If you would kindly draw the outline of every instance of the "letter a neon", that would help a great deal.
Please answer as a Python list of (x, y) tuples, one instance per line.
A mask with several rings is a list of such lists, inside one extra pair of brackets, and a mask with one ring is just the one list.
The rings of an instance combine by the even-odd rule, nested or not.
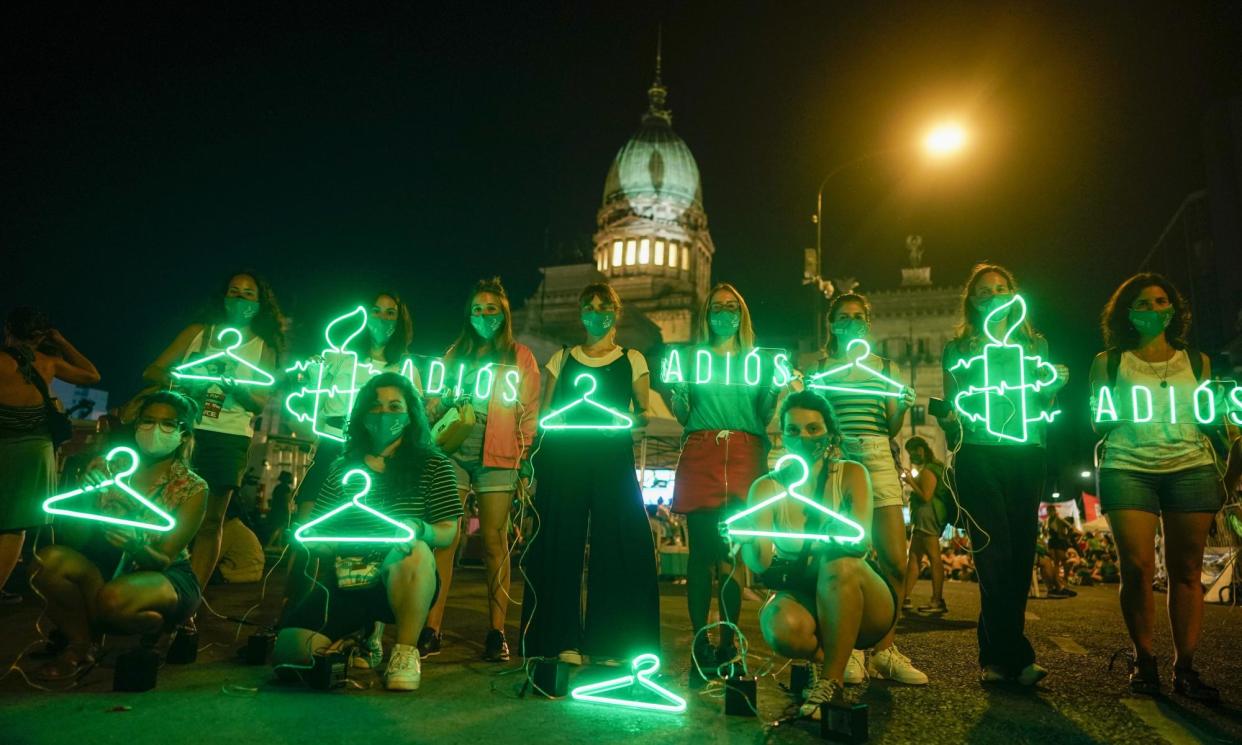
[(1095, 422), (1098, 423), (1105, 421), (1104, 417), (1107, 413), (1108, 421), (1117, 422), (1119, 419), (1110, 387), (1102, 387), (1099, 391), (1097, 399), (1097, 403), (1095, 415)]

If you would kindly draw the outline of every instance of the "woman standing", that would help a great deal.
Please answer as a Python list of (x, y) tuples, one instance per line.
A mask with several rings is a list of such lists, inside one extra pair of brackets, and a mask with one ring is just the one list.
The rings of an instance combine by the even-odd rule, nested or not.
[[(199, 404), (201, 414), (195, 430), (194, 469), (209, 485), (207, 511), (191, 551), (191, 564), (200, 586), (206, 586), (220, 555), (223, 523), (229, 499), (239, 486), (254, 432), (253, 421), (267, 403), (271, 390), (229, 382), (208, 382), (177, 380), (170, 373), (178, 365), (223, 351), (217, 338), (220, 329), (231, 328), (241, 332), (242, 343), (232, 354), (272, 374), (284, 345), (284, 318), (269, 284), (253, 272), (241, 272), (228, 277), (204, 314), (203, 320), (186, 327), (143, 373), (144, 380), (162, 389), (175, 385)], [(247, 367), (221, 356), (204, 366), (203, 372), (230, 380), (253, 379), (253, 372)]]
[[(1152, 592), (1157, 524), (1162, 524), (1168, 580), (1168, 613), (1174, 644), (1173, 689), (1199, 701), (1217, 702), (1219, 692), (1202, 681), (1192, 664), (1202, 631), (1203, 599), (1201, 572), (1205, 541), (1214, 516), (1224, 502), (1211, 446), (1196, 425), (1193, 390), (1212, 375), (1208, 358), (1186, 347), (1192, 312), (1179, 291), (1160, 274), (1143, 273), (1128, 278), (1112, 295), (1102, 314), (1101, 326), (1107, 349), (1094, 359), (1090, 380), (1095, 397), (1107, 386), (1119, 412), (1118, 421), (1095, 424), (1103, 438), (1098, 487), (1102, 507), (1116, 538), (1121, 574), (1120, 598), (1122, 613), (1133, 644), (1130, 681), (1132, 692), (1156, 696), (1161, 688), (1153, 647), (1154, 605)], [(1132, 387), (1148, 388), (1151, 417), (1137, 422)], [(1172, 387), (1181, 395), (1172, 400), (1164, 392)]]
[(53, 380), (58, 378), (74, 385), (90, 386), (99, 382), (100, 376), (94, 365), (60, 334), (41, 311), (26, 306), (11, 310), (5, 321), (4, 353), (0, 355), (0, 473), (5, 474), (0, 481), (0, 603), (20, 603), (21, 595), (3, 590), (20, 557), (26, 530), (46, 524), (47, 516), (42, 509), (42, 501), (55, 491), (56, 455), (48, 420), (48, 407), (52, 405), (48, 390)]
[(911, 538), (909, 562), (906, 569), (905, 601), (907, 609), (912, 605), (909, 596), (919, 576), (922, 559), (926, 558), (930, 566), (932, 593), (929, 605), (917, 607), (918, 614), (940, 615), (948, 612), (943, 596), (944, 568), (941, 556), (940, 539), (948, 522), (948, 501), (950, 497), (944, 470), (944, 464), (939, 461), (924, 438), (915, 435), (906, 441), (905, 449), (918, 476), (904, 470), (900, 477), (912, 490), (910, 517), (913, 533)]
[[(1031, 687), (1048, 674), (1047, 670), (1035, 663), (1034, 651), (1024, 634), (1025, 610), (1039, 527), (1038, 507), (1042, 494), (1046, 466), (1045, 424), (1039, 417), (1028, 423), (1027, 438), (1021, 441), (989, 431), (984, 423), (961, 417), (954, 411), (940, 421), (951, 442), (961, 441), (954, 468), (960, 505), (971, 514), (968, 523), (981, 595), (981, 611), (977, 630), (982, 683), (1012, 680)], [(955, 370), (957, 364), (979, 354), (987, 340), (983, 323), (990, 314), (1010, 303), (1009, 310), (992, 316), (991, 334), (1021, 345), (1025, 354), (1048, 359), (1048, 341), (1021, 315), (1013, 297), (1018, 288), (1010, 270), (995, 264), (978, 264), (966, 282), (957, 336), (946, 344), (942, 358), (945, 398), (951, 402), (961, 390), (983, 385), (982, 364)], [(1033, 408), (1050, 408), (1054, 397), (1068, 379), (1068, 368), (1056, 364), (1057, 379), (1034, 394)]]
[[(499, 278), (479, 281), (470, 295), (463, 330), (446, 354), (445, 366), (454, 381), (461, 370), (462, 398), (454, 402), (438, 396), (427, 401), (432, 421), (438, 420), (451, 406), (468, 403), (473, 407), (475, 423), (465, 441), (451, 454), (462, 504), (472, 491), (479, 502), (479, 516), (489, 592), (489, 630), (484, 641), (483, 660), (498, 662), (511, 659), (504, 628), (509, 604), (510, 574), (509, 537), (511, 511), (520, 476), (529, 458), (537, 424), (539, 380), (538, 366), (530, 349), (514, 340), (510, 304)], [(435, 552), (444, 590), (431, 610), (418, 642), (423, 657), (439, 653), (442, 644), (440, 630), (451, 582), (459, 535), (451, 544)], [(517, 367), (519, 378), (516, 401), (505, 402), (504, 372)], [(491, 384), (486, 396), (474, 391), (481, 369), (492, 365)]]
[[(549, 374), (543, 405), (554, 421), (545, 421), (538, 455), (535, 460), (537, 531), (532, 535), (527, 557), (528, 593), (523, 602), (523, 654), (526, 658), (557, 656), (572, 664), (581, 664), (583, 653), (604, 659), (624, 659), (659, 650), (659, 601), (654, 544), (635, 471), (632, 432), (619, 418), (581, 401), (586, 392), (594, 402), (618, 412), (630, 412), (635, 426), (645, 425), (649, 395), (649, 371), (643, 354), (619, 346), (614, 338), (622, 301), (610, 284), (600, 283), (587, 286), (578, 297), (587, 342), (555, 353), (546, 365)], [(585, 620), (580, 609), (585, 551), (589, 541), (590, 551)], [(623, 425), (617, 429), (561, 429), (588, 421)]]
[[(888, 583), (904, 595), (907, 548), (903, 513), (904, 496), (889, 440), (900, 431), (908, 409), (914, 402), (914, 390), (905, 384), (897, 364), (871, 353), (863, 362), (901, 386), (896, 392), (892, 383), (856, 366), (846, 368), (841, 374), (815, 376), (822, 383), (833, 387), (822, 391), (840, 420), (843, 433), (843, 456), (863, 464), (870, 476), (873, 492), (872, 540), (877, 554), (878, 564)], [(865, 296), (851, 293), (837, 296), (829, 307), (828, 319), (831, 324), (827, 355), (820, 372), (841, 368), (855, 360), (849, 353), (850, 342), (867, 339), (870, 333), (871, 307)], [(895, 646), (895, 626), (874, 648), (865, 670), (873, 677), (924, 686), (929, 679)], [(847, 684), (860, 684), (864, 677), (864, 653), (860, 650), (853, 653), (844, 679)], [(895, 392), (900, 395), (880, 395)]]
[[(672, 389), (670, 408), (684, 428), (682, 451), (675, 476), (672, 511), (686, 515), (689, 547), (687, 578), (688, 607), (695, 638), (691, 682), (702, 682), (696, 671), (716, 668), (737, 658), (733, 628), (721, 626), (719, 646), (713, 651), (708, 635), (699, 633), (707, 624), (713, 591), (718, 585), (720, 620), (738, 623), (741, 609), (741, 589), (726, 542), (717, 529), (727, 504), (744, 499), (749, 486), (766, 471), (768, 449), (767, 425), (774, 415), (778, 389), (768, 386), (676, 384)], [(725, 367), (727, 355), (739, 361), (754, 348), (754, 333), (748, 307), (739, 292), (730, 284), (722, 283), (714, 286), (700, 309), (695, 342), (710, 350), (714, 366)]]

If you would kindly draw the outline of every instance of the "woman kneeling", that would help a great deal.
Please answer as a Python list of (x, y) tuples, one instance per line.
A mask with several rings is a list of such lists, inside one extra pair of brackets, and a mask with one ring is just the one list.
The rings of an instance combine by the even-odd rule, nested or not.
[[(760, 623), (765, 639), (774, 650), (790, 658), (808, 660), (821, 664), (821, 677), (808, 691), (800, 714), (818, 720), (822, 703), (844, 702), (844, 672), (852, 651), (872, 646), (889, 632), (896, 620), (896, 592), (866, 560), (872, 511), (871, 487), (866, 470), (856, 462), (838, 459), (835, 455), (841, 432), (830, 404), (814, 392), (805, 391), (788, 396), (780, 411), (784, 445), (790, 453), (803, 457), (810, 470), (804, 486), (798, 487), (804, 473), (795, 465), (769, 474), (754, 482), (747, 502), (753, 504), (793, 489), (806, 488), (802, 495), (852, 520), (863, 528), (864, 540), (854, 544), (790, 538), (732, 537), (742, 548), (743, 560), (776, 595), (761, 612)], [(792, 498), (754, 514), (756, 530), (798, 534), (847, 534), (849, 529)]]

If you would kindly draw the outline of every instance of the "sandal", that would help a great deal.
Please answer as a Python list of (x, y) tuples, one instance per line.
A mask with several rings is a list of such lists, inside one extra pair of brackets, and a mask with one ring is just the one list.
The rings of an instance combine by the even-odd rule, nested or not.
[(53, 682), (57, 681), (76, 680), (90, 671), (97, 663), (96, 657), (98, 650), (97, 646), (93, 644), (82, 645), (78, 644), (70, 644), (62, 655), (40, 667), (36, 674), (41, 680)]
[(1220, 702), (1220, 695), (1218, 690), (1202, 681), (1197, 671), (1192, 668), (1179, 668), (1175, 667), (1173, 673), (1173, 688), (1175, 692), (1196, 701), (1207, 704), (1215, 704)]

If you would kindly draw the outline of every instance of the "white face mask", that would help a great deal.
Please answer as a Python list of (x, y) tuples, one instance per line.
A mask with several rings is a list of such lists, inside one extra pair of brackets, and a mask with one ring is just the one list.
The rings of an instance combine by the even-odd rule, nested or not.
[(180, 429), (170, 433), (165, 433), (157, 426), (152, 426), (148, 429), (144, 428), (137, 429), (135, 433), (135, 441), (142, 454), (157, 459), (165, 457), (177, 449), (182, 441), (182, 433)]

